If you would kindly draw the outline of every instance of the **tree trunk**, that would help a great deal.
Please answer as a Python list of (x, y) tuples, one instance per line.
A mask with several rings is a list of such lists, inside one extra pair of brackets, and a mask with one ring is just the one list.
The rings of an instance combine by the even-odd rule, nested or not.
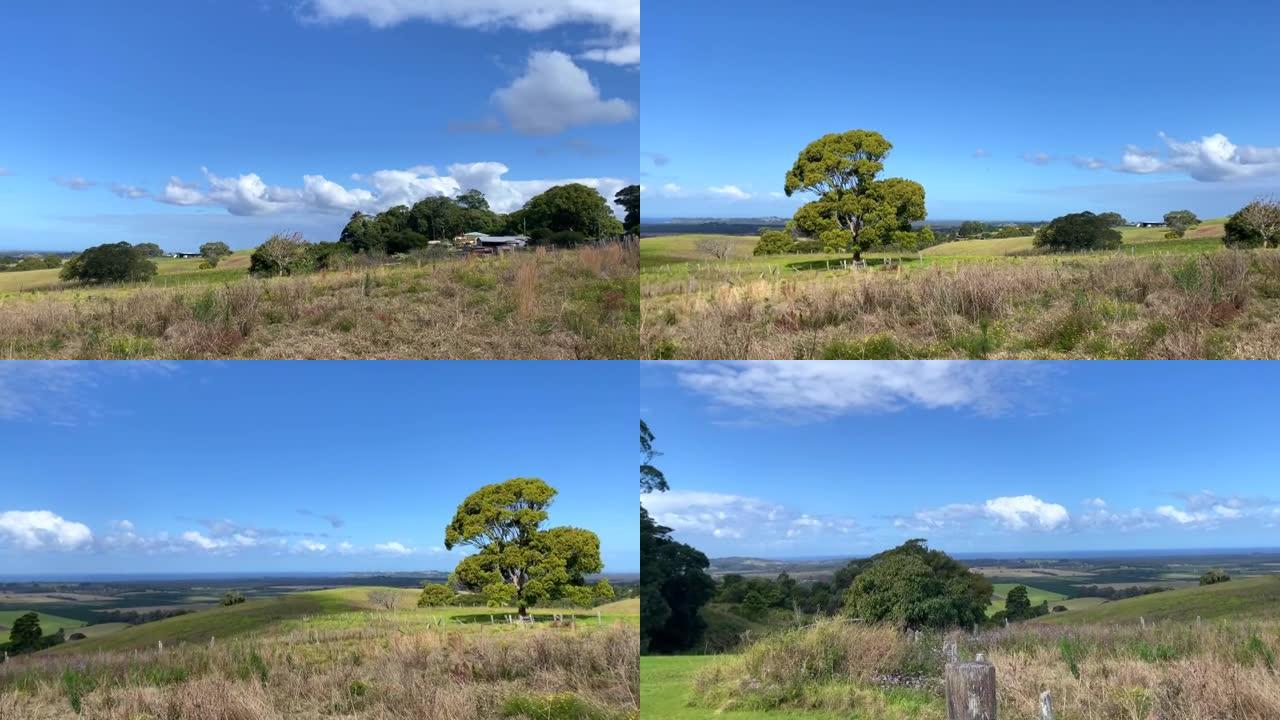
[(519, 605), (518, 612), (519, 616), (523, 619), (528, 617), (527, 609), (527, 605)]

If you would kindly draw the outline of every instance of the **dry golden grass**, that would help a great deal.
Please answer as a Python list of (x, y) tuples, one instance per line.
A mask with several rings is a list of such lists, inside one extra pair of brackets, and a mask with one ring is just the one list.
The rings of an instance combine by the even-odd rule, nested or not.
[[(371, 627), (323, 631), (307, 630), (261, 640), (192, 645), (164, 651), (21, 658), (0, 666), (0, 718), (30, 720), (89, 718), (96, 720), (274, 720), (329, 717), (380, 720), (474, 720), (503, 717), (535, 719), (546, 717), (616, 720), (638, 717), (638, 629), (621, 623), (607, 628), (546, 627), (507, 633), (486, 633), (444, 628), (429, 631)], [(550, 714), (566, 708), (577, 714)]]
[[(1280, 623), (1242, 621), (1195, 624), (1167, 623), (1152, 627), (1104, 625), (1069, 628), (1024, 624), (959, 639), (963, 658), (982, 651), (995, 666), (1000, 717), (1006, 720), (1039, 720), (1039, 696), (1045, 690), (1051, 691), (1058, 720), (1272, 720), (1280, 717)], [(864, 717), (942, 719), (943, 711), (940, 677), (944, 665), (939, 634), (906, 635), (890, 628), (827, 620), (808, 628), (770, 636), (736, 656), (704, 668), (692, 681), (700, 705), (711, 708), (772, 710), (809, 709)]]
[(0, 358), (275, 358), (625, 359), (638, 357), (638, 255), (634, 244), (479, 258), (469, 257), (420, 266), (388, 266), (264, 280), (249, 278), (226, 283), (175, 287), (128, 286), (0, 295)]
[(776, 274), (727, 282), (689, 278), (673, 280), (660, 287), (645, 285), (640, 335), (643, 355), (663, 359), (899, 359), (929, 357), (1011, 358), (1280, 358), (1280, 252), (1224, 250), (1200, 255), (1116, 257), (1101, 259), (963, 264), (904, 272), (853, 271), (824, 273), (804, 279)]

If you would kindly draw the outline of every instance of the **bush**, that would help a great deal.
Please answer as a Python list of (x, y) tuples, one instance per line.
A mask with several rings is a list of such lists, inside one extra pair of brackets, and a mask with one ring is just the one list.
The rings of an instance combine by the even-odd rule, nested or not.
[(545, 237), (544, 243), (556, 247), (573, 247), (585, 243), (588, 239), (586, 235), (580, 232), (572, 230), (564, 230), (566, 231), (552, 232)]
[(232, 252), (228, 245), (222, 242), (212, 242), (201, 244), (199, 251), (204, 260), (202, 267), (215, 268), (223, 257), (230, 255)]
[(245, 597), (238, 591), (229, 591), (223, 595), (220, 602), (222, 606), (230, 606), (246, 602), (245, 601)]
[(1122, 241), (1122, 234), (1109, 226), (1108, 218), (1087, 211), (1080, 213), (1070, 214), (1056, 218), (1036, 233), (1034, 241), (1035, 246), (1047, 248), (1053, 251), (1074, 251), (1118, 248)]
[(753, 255), (770, 255), (790, 253), (794, 250), (795, 243), (790, 233), (784, 230), (763, 229), (760, 238), (753, 251)]
[(349, 266), (355, 254), (350, 246), (339, 242), (321, 242), (308, 245), (305, 249), (307, 267), (312, 270), (334, 270), (343, 269)]
[(90, 248), (65, 263), (59, 275), (64, 280), (91, 283), (124, 282), (136, 282), (148, 280), (156, 274), (156, 266), (143, 253), (126, 242), (104, 244)]
[(423, 588), (417, 603), (417, 607), (439, 607), (451, 605), (455, 599), (457, 594), (449, 585), (434, 583), (424, 583)]
[(926, 628), (966, 627), (986, 620), (986, 612), (993, 590), (991, 582), (940, 551), (927, 549), (923, 540), (916, 539), (872, 557), (854, 569), (855, 575), (845, 597), (845, 613), (868, 622), (891, 622), (901, 627)]
[(1224, 225), (1224, 244), (1231, 247), (1252, 248), (1257, 247), (1280, 247), (1280, 204), (1273, 200), (1261, 199), (1252, 202), (1231, 216)]
[(1200, 577), (1199, 582), (1200, 586), (1215, 584), (1230, 581), (1230, 575), (1220, 568), (1215, 568), (1207, 571)]
[(308, 243), (300, 232), (274, 234), (255, 250), (250, 259), (250, 273), (254, 275), (269, 276), (281, 276), (304, 272), (309, 269)]

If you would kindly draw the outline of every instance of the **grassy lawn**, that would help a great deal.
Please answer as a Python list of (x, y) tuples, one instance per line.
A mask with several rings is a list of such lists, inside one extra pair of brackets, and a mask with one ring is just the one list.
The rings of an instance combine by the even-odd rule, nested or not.
[[(247, 277), (248, 254), (235, 254), (213, 270), (199, 270), (195, 259), (157, 261), (162, 272), (151, 282), (110, 286), (54, 285), (35, 291), (0, 291), (0, 359), (200, 359), (223, 358), (300, 359), (632, 359), (637, 357), (640, 298), (635, 245), (614, 244), (481, 258), (450, 258), (434, 263), (411, 262), (267, 279)], [(0, 273), (0, 283), (21, 283), (23, 273)]]
[(1225, 583), (1174, 590), (1098, 604), (1072, 612), (1051, 614), (1033, 621), (1060, 624), (1097, 624), (1112, 623), (1135, 624), (1143, 617), (1149, 622), (1165, 622), (1194, 623), (1197, 618), (1204, 620), (1280, 620), (1280, 574), (1260, 577), (1234, 579)]
[(690, 707), (689, 703), (693, 697), (691, 682), (694, 673), (703, 666), (718, 660), (723, 656), (644, 656), (640, 657), (641, 699), (642, 717), (666, 720), (802, 720), (854, 720), (847, 716), (818, 712), (782, 711), (719, 711), (707, 708)]
[(0, 610), (0, 628), (3, 628), (4, 639), (7, 640), (8, 631), (12, 626), (15, 620), (28, 612), (34, 612), (38, 614), (42, 632), (47, 635), (56, 633), (60, 629), (65, 629), (67, 635), (85, 625), (85, 621), (45, 613), (36, 608), (29, 610)]

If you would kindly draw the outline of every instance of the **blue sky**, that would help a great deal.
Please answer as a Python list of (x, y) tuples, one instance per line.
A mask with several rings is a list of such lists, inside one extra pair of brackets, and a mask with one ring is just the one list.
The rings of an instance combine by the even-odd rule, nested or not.
[(248, 248), (280, 228), (300, 229), (315, 239), (334, 239), (350, 213), (478, 187), (499, 211), (510, 211), (547, 186), (569, 180), (585, 181), (609, 195), (638, 177), (639, 0), (548, 3), (534, 8), (522, 0), (206, 0), (103, 3), (51, 0), (38, 3), (6, 3), (0, 13), (5, 38), (0, 89), (6, 108), (0, 122), (0, 249), (74, 249), (107, 241), (157, 242), (167, 249), (190, 250), (210, 239)]
[(1130, 218), (1153, 218), (1182, 206), (1208, 218), (1232, 212), (1257, 194), (1280, 189), (1280, 95), (1276, 95), (1270, 50), (1280, 29), (1280, 6), (1267, 0), (1247, 0), (1219, 8), (1190, 0), (1050, 3), (1016, 1), (895, 3), (825, 0), (794, 6), (763, 0), (742, 0), (730, 13), (713, 3), (644, 0), (648, 60), (641, 81), (647, 108), (641, 126), (644, 217), (790, 215), (803, 200), (780, 198), (785, 174), (804, 145), (826, 133), (862, 128), (880, 131), (895, 145), (885, 173), (922, 182), (931, 219), (1042, 219), (1085, 209), (1118, 211)]
[(1267, 436), (1280, 395), (1280, 365), (1270, 363), (1196, 362), (1046, 362), (829, 362), (647, 363), (641, 369), (641, 414), (657, 435), (658, 461), (672, 488), (668, 493), (643, 496), (643, 503), (680, 538), (713, 556), (744, 555), (788, 557), (869, 554), (918, 536), (950, 552), (1028, 552), (1256, 547), (1274, 545), (1280, 513), (1276, 468), (1280, 466), (1280, 448)]
[(119, 363), (0, 363), (0, 447), (5, 458), (0, 505), (0, 566), (6, 573), (452, 570), (462, 555), (442, 550), (444, 529), (459, 503), (477, 487), (518, 476), (540, 477), (559, 490), (549, 524), (585, 527), (599, 534), (607, 572), (638, 571), (637, 523), (631, 485), (637, 367), (629, 362), (345, 362)]

